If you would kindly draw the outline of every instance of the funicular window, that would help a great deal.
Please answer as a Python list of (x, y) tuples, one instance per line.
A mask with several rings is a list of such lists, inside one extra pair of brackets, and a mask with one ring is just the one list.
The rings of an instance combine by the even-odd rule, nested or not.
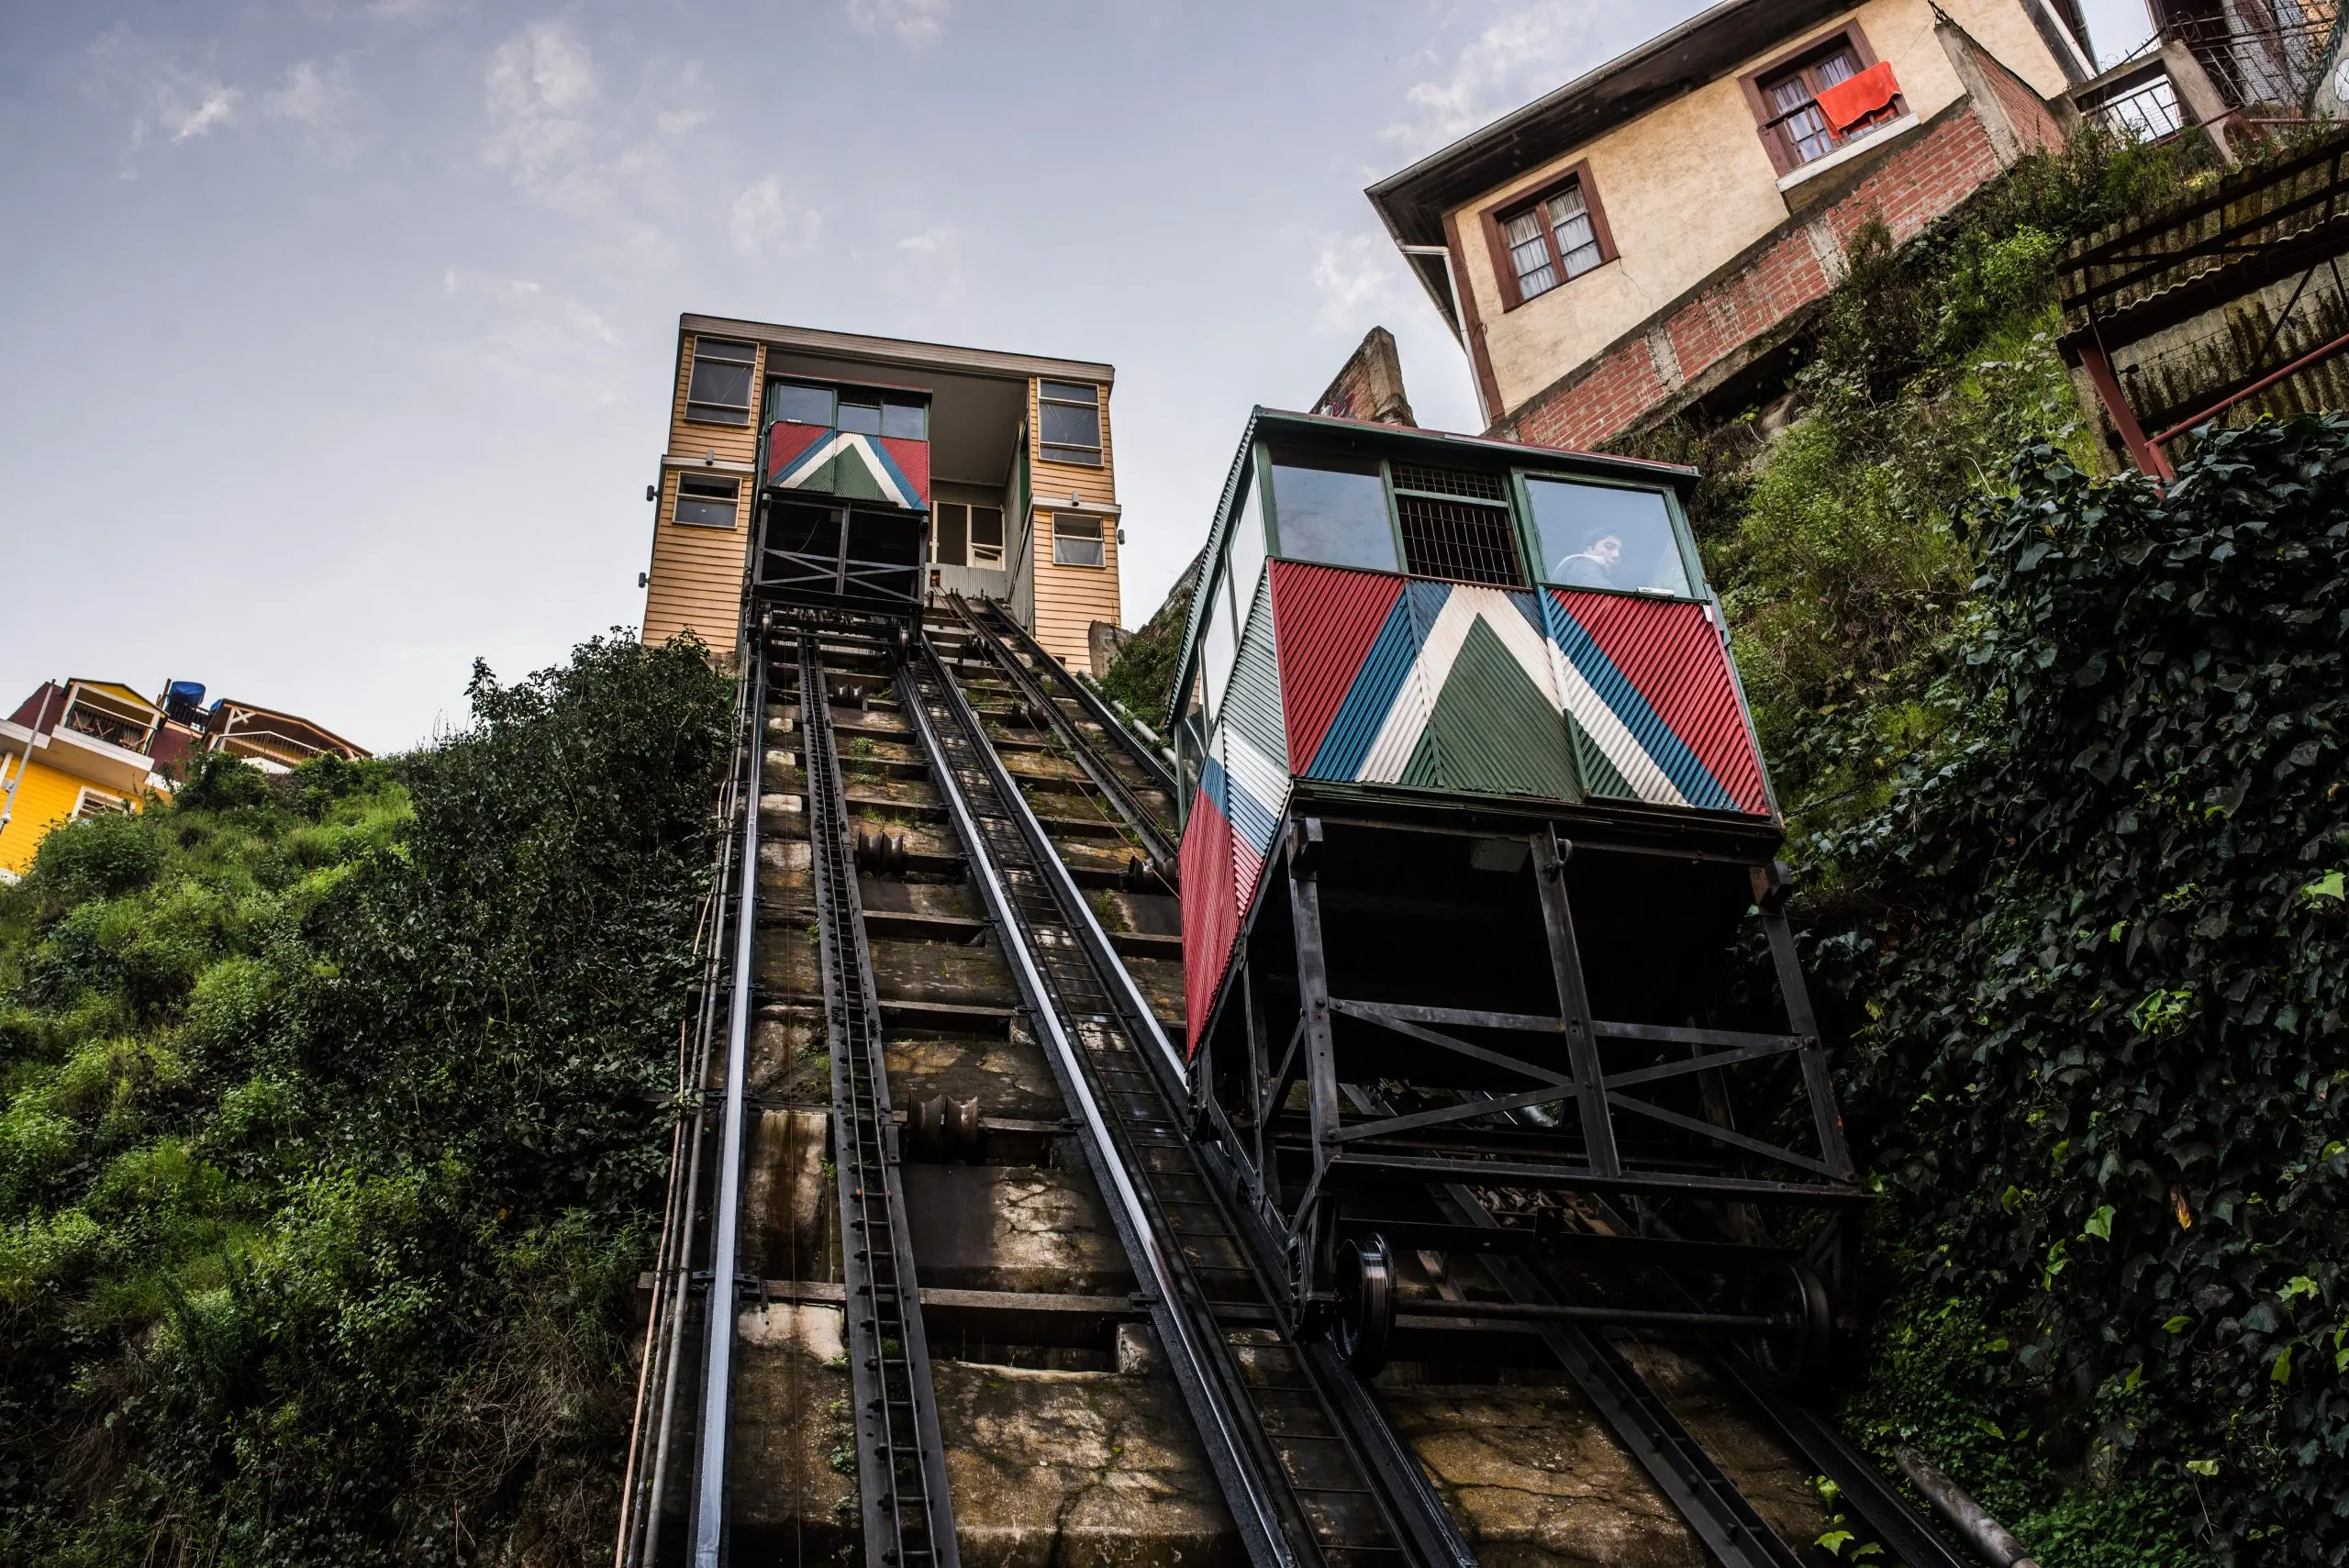
[(1377, 460), (1303, 452), (1275, 453), (1270, 462), (1279, 551), (1283, 558), (1392, 573), (1400, 570), (1381, 468)]
[(1204, 684), (1204, 720), (1210, 728), (1220, 708), (1220, 701), (1236, 658), (1237, 641), (1228, 579), (1217, 573), (1200, 648), (1199, 662)]
[(1251, 483), (1235, 521), (1229, 550), (1230, 574), (1234, 602), (1240, 615), (1250, 614), (1267, 556), (1267, 550), (1260, 489)]
[(768, 418), (770, 422), (788, 422), (829, 428), (833, 426), (836, 395), (832, 388), (799, 383), (777, 382), (770, 387), (768, 400)]
[(1526, 482), (1542, 581), (1562, 585), (1652, 593), (1691, 597), (1689, 574), (1679, 547), (1668, 495), (1659, 491), (1531, 477)]
[(694, 422), (748, 425), (752, 408), (752, 386), (757, 353), (753, 344), (696, 338), (687, 395), (686, 418)]
[(1524, 582), (1508, 502), (1506, 481), (1499, 474), (1398, 463), (1392, 470), (1397, 518), (1408, 571), (1414, 575), (1515, 587)]

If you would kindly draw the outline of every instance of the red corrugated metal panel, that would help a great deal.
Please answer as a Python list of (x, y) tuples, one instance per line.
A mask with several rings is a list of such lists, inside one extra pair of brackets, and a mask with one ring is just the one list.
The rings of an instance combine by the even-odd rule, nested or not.
[(1730, 668), (1727, 649), (1702, 605), (1564, 590), (1553, 590), (1622, 673), (1744, 812), (1765, 816), (1769, 808), (1755, 743)]
[(1403, 589), (1403, 579), (1390, 575), (1276, 560), (1271, 567), (1276, 643), (1292, 774), (1305, 774), (1345, 698), (1350, 685)]
[(1213, 796), (1203, 789), (1195, 798), (1181, 849), (1181, 902), (1186, 988), (1186, 1029), (1188, 1051), (1197, 1052), (1240, 925), (1233, 883), (1232, 833)]

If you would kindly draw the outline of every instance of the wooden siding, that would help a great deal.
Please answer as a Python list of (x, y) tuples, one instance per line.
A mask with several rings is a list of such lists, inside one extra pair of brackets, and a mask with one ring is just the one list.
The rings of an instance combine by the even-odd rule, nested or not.
[[(734, 655), (756, 475), (743, 475), (734, 529), (723, 530), (674, 523), (678, 470), (663, 468), (641, 636), (647, 643), (662, 643), (682, 630), (692, 629), (723, 661)], [(714, 455), (719, 462), (755, 466), (758, 437), (757, 414), (763, 385), (765, 350), (758, 349), (752, 377), (752, 422), (740, 427), (693, 422), (685, 417), (695, 339), (688, 335), (680, 337), (667, 452), (688, 459)]]
[(729, 530), (674, 522), (679, 475), (691, 470), (665, 469), (662, 475), (642, 636), (648, 645), (664, 642), (682, 630), (690, 628), (722, 660), (731, 659), (736, 650), (754, 483), (742, 475), (735, 527)]
[[(1032, 628), (1047, 649), (1073, 668), (1090, 668), (1089, 625), (1097, 619), (1121, 624), (1118, 533), (1119, 517), (1099, 515), (1103, 528), (1104, 566), (1097, 568), (1056, 565), (1052, 560), (1052, 531), (1049, 524), (1035, 521), (1030, 544), (1032, 570)], [(1064, 503), (1072, 494), (1095, 506), (1116, 506), (1113, 438), (1108, 407), (1111, 386), (1100, 383), (1102, 466), (1097, 467), (1030, 460), (1031, 517), (1051, 513), (1056, 502)], [(1029, 430), (1041, 430), (1040, 382), (1030, 381)]]
[[(15, 801), (13, 814), (5, 834), (0, 834), (0, 868), (20, 875), (30, 869), (39, 843), (53, 828), (69, 820), (84, 786), (86, 782), (35, 759), (23, 780)], [(6, 742), (7, 752), (0, 788), (24, 762), (20, 742)]]

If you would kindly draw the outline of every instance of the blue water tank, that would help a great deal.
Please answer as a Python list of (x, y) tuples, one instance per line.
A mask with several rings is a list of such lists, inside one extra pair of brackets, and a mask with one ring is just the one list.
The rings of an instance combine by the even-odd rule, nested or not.
[(174, 680), (168, 683), (162, 706), (169, 718), (178, 723), (194, 726), (198, 723), (206, 690), (202, 683)]

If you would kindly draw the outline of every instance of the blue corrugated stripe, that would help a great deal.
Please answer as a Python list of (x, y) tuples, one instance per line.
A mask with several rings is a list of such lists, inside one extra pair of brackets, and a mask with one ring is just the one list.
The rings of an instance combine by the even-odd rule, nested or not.
[(1510, 592), (1508, 596), (1534, 631), (1546, 639), (1548, 630), (1543, 619), (1542, 605), (1548, 595), (1531, 592)]
[(1419, 640), (1413, 632), (1408, 593), (1399, 595), (1363, 662), (1308, 771), (1308, 776), (1349, 781), (1355, 778), (1416, 660)]
[(1604, 652), (1587, 632), (1553, 597), (1544, 595), (1552, 619), (1551, 635), (1563, 651), (1693, 807), (1732, 810), (1736, 805), (1724, 787)]
[(1228, 773), (1218, 758), (1210, 751), (1203, 760), (1200, 791), (1212, 801), (1228, 824), (1231, 818), (1230, 798), (1233, 793)]
[(1236, 836), (1244, 840), (1261, 858), (1267, 855), (1278, 827), (1278, 819), (1269, 806), (1257, 801), (1246, 789), (1234, 786), (1228, 791), (1229, 807), (1224, 813)]

